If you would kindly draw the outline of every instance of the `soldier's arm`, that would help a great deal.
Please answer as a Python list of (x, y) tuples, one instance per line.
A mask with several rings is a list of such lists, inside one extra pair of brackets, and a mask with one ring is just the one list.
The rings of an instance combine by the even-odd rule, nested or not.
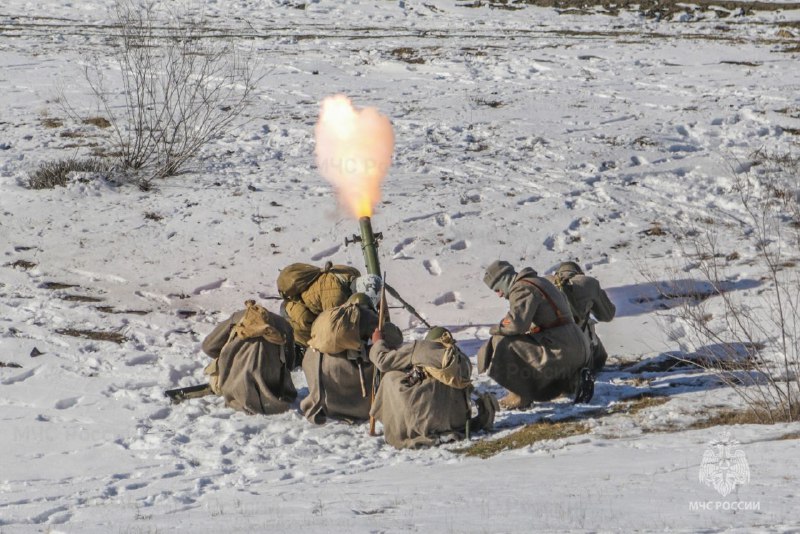
[(495, 335), (518, 335), (528, 333), (531, 327), (533, 316), (538, 305), (538, 301), (532, 293), (529, 288), (521, 284), (516, 284), (511, 290), (509, 297), (509, 311), (499, 325), (497, 325), (490, 330), (490, 334)]
[(411, 364), (411, 355), (413, 351), (413, 343), (392, 351), (383, 339), (376, 341), (371, 348), (369, 355), (370, 361), (382, 372), (386, 372), (394, 370), (406, 370)]
[(607, 322), (612, 320), (615, 316), (616, 308), (609, 298), (607, 294), (600, 286), (598, 281), (594, 297), (591, 311), (595, 318), (599, 321)]

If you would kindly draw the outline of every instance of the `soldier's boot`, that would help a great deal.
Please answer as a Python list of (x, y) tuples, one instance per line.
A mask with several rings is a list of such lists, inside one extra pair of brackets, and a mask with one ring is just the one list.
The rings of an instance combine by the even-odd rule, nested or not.
[(500, 405), (504, 410), (523, 409), (528, 408), (532, 404), (532, 400), (522, 397), (510, 391), (508, 394), (498, 401)]
[(470, 418), (470, 428), (475, 431), (484, 430), (488, 432), (493, 430), (493, 426), (496, 412), (500, 410), (500, 406), (495, 396), (490, 393), (480, 393), (475, 401), (478, 412), (477, 416)]
[(583, 403), (587, 403), (593, 398), (595, 376), (590, 368), (582, 368), (580, 374), (580, 380), (576, 392), (574, 402), (576, 404)]

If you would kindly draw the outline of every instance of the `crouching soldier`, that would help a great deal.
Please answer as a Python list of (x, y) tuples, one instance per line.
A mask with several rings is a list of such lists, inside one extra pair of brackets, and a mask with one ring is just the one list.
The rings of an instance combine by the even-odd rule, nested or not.
[(292, 328), (286, 320), (258, 305), (252, 300), (247, 300), (246, 309), (237, 312), (216, 327), (202, 342), (202, 350), (214, 360), (205, 369), (212, 391), (223, 397), (227, 406), (251, 414), (273, 414), (286, 411), (297, 395), (290, 373), (294, 356), (293, 350), (294, 344)]
[(463, 438), (469, 421), (471, 430), (491, 429), (494, 419), (494, 413), (499, 407), (493, 396), (486, 394), (478, 398), (478, 416), (471, 418), (470, 394), (472, 390), (470, 361), (458, 348), (449, 331), (441, 327), (433, 327), (424, 339), (407, 344), (396, 350), (391, 350), (384, 341), (380, 330), (375, 330), (372, 339), (374, 343), (369, 355), (372, 362), (382, 374), (371, 415), (383, 423), (385, 441), (397, 448), (412, 448), (435, 445), (440, 442)]
[[(307, 380), (309, 395), (301, 401), (301, 409), (307, 419), (316, 424), (323, 424), (328, 416), (351, 421), (366, 420), (369, 416), (374, 369), (368, 357), (368, 343), (378, 323), (378, 314), (373, 310), (371, 300), (362, 293), (354, 293), (343, 305), (323, 311), (313, 322), (308, 348), (303, 359), (302, 368)], [(387, 345), (394, 347), (402, 345), (402, 334), (395, 325), (386, 322)]]
[(594, 325), (596, 321), (609, 322), (614, 318), (616, 308), (600, 285), (599, 281), (593, 277), (584, 275), (583, 271), (577, 263), (570, 261), (561, 263), (552, 277), (548, 277), (566, 296), (570, 305), (574, 319), (589, 343), (591, 356), (591, 368), (594, 375), (598, 374), (604, 366), (608, 357), (607, 352), (596, 333)]
[(533, 401), (546, 401), (564, 394), (575, 395), (575, 402), (589, 402), (594, 384), (585, 384), (592, 379), (589, 370), (589, 349), (587, 341), (574, 321), (566, 298), (552, 283), (541, 277), (531, 268), (524, 268), (518, 274), (510, 263), (496, 260), (486, 270), (484, 282), (501, 297), (509, 300), (509, 311), (499, 325), (492, 327), (490, 331), (492, 338), (479, 349), (478, 356), (479, 372), (486, 372), (498, 383), (510, 391), (499, 403), (506, 409), (526, 408)]

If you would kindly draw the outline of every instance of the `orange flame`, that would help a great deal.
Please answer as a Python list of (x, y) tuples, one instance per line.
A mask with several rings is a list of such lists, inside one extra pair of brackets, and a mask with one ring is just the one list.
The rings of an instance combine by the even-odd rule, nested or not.
[(374, 207), (381, 199), (381, 186), (390, 166), (394, 143), (393, 131), (389, 119), (374, 108), (354, 109), (350, 100), (345, 95), (337, 95), (323, 99), (320, 117), (315, 129), (317, 165), (322, 176), (337, 189), (341, 203), (349, 209), (356, 218), (371, 216)]

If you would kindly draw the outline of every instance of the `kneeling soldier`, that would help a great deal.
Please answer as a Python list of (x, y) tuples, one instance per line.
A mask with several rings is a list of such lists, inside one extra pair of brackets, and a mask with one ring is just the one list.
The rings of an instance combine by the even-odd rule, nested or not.
[[(368, 359), (368, 344), (371, 335), (378, 323), (378, 315), (372, 308), (372, 303), (364, 293), (355, 293), (343, 305), (323, 311), (313, 322), (308, 348), (303, 359), (302, 368), (307, 380), (309, 395), (301, 401), (301, 409), (307, 419), (316, 424), (323, 424), (328, 416), (352, 421), (368, 419), (371, 399), (370, 391), (375, 369)], [(396, 326), (386, 323), (387, 331), (392, 346), (396, 347), (402, 344), (402, 334)]]
[(298, 394), (291, 380), (290, 369), (293, 365), (294, 343), (292, 327), (283, 318), (248, 300), (245, 309), (237, 312), (216, 327), (202, 342), (202, 350), (214, 359), (204, 370), (209, 377), (211, 391), (224, 397), (227, 406), (251, 414), (272, 414), (286, 411)]
[(490, 330), (492, 337), (478, 352), (479, 372), (486, 372), (498, 383), (510, 391), (499, 403), (506, 409), (526, 408), (533, 401), (547, 401), (564, 394), (574, 394), (576, 402), (587, 402), (591, 397), (590, 358), (588, 342), (574, 321), (567, 299), (552, 283), (538, 275), (534, 269), (526, 268), (517, 273), (510, 263), (496, 260), (487, 269), (484, 281), (498, 296), (509, 300), (509, 310), (504, 319)]
[(561, 263), (554, 275), (547, 278), (557, 286), (567, 297), (576, 323), (580, 328), (590, 345), (590, 351), (592, 355), (592, 372), (596, 375), (602, 370), (608, 357), (607, 351), (596, 333), (594, 325), (596, 321), (609, 322), (614, 318), (616, 308), (596, 278), (586, 275), (578, 264), (571, 261)]
[[(396, 350), (391, 350), (384, 341), (380, 331), (376, 329), (372, 337), (374, 344), (368, 356), (382, 374), (381, 380), (371, 414), (383, 424), (385, 441), (397, 448), (411, 448), (434, 445), (447, 437), (462, 438), (471, 416), (470, 395), (472, 390), (470, 361), (458, 348), (449, 331), (441, 327), (433, 327), (424, 339), (407, 344)], [(472, 430), (491, 429), (497, 404), (492, 395), (481, 396), (478, 405), (480, 415), (472, 420)]]

